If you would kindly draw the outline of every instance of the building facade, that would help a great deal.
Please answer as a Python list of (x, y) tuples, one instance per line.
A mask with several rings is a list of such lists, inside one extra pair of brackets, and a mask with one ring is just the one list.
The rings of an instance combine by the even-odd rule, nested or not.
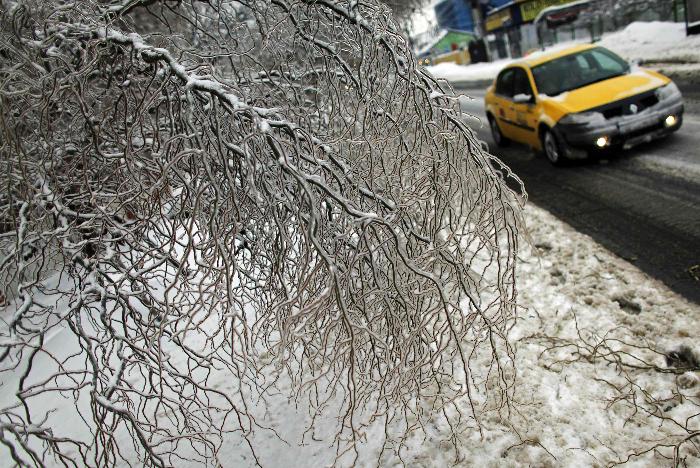
[(484, 25), (485, 37), (492, 59), (523, 56), (535, 49), (541, 48), (555, 43), (586, 40), (592, 42), (600, 38), (604, 32), (617, 31), (633, 21), (680, 21), (686, 14), (682, 11), (683, 2), (675, 0), (513, 0), (501, 6), (490, 10), (485, 16)]
[(485, 18), (489, 12), (510, 3), (514, 0), (440, 0), (434, 6), (437, 22), (440, 29), (451, 29), (474, 32), (476, 28), (473, 16), (473, 7), (476, 6), (481, 9), (482, 18)]
[(470, 0), (442, 0), (434, 5), (436, 17), (439, 27), (445, 29), (453, 29), (465, 31), (474, 31), (475, 27), (472, 12)]

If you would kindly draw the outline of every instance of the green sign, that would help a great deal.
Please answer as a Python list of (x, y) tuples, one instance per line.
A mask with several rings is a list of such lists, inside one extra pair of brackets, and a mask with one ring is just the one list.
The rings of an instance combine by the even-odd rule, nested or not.
[(453, 43), (459, 49), (467, 47), (470, 41), (474, 40), (474, 36), (472, 34), (455, 31), (449, 31), (447, 34), (431, 47), (431, 51), (439, 53), (451, 51)]
[(520, 5), (522, 21), (526, 22), (534, 20), (541, 11), (548, 7), (567, 4), (572, 2), (572, 0), (531, 0), (523, 3)]

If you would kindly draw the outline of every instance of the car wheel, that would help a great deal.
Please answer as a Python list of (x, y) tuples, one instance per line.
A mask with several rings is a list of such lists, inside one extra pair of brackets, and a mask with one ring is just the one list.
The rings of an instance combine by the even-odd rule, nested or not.
[(489, 115), (488, 119), (493, 139), (496, 145), (500, 147), (504, 147), (510, 145), (510, 140), (503, 136), (498, 125), (496, 121), (493, 117)]
[(560, 165), (564, 163), (565, 157), (561, 149), (561, 146), (558, 141), (556, 137), (552, 131), (547, 129), (544, 133), (543, 140), (543, 147), (545, 155), (551, 164), (556, 165)]

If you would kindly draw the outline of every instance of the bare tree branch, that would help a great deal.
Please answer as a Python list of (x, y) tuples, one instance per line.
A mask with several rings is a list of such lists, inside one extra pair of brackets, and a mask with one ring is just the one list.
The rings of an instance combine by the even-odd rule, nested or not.
[[(339, 402), (335, 441), (338, 459), (357, 453), (361, 429), (375, 423), (404, 428), (398, 436), (387, 428), (387, 438), (405, 439), (434, 415), (447, 419), (453, 431), (464, 430), (464, 420), (478, 421), (483, 410), (510, 411), (515, 373), (508, 332), (513, 322), (516, 293), (514, 277), (521, 198), (510, 190), (460, 115), (455, 99), (419, 68), (385, 5), (371, 1), (63, 2), (55, 0), (4, 2), (0, 43), (0, 85), (3, 176), (0, 203), (0, 280), (7, 303), (0, 338), (0, 377), (6, 389), (0, 408), (0, 439), (19, 466), (40, 466), (51, 460), (74, 466), (176, 465), (184, 461), (218, 463), (222, 445), (233, 433), (247, 442), (256, 463), (255, 431), (275, 431), (257, 420), (250, 406), (288, 379), (294, 398), (312, 400), (311, 421), (332, 402)], [(63, 427), (53, 404), (67, 399), (78, 428)]]

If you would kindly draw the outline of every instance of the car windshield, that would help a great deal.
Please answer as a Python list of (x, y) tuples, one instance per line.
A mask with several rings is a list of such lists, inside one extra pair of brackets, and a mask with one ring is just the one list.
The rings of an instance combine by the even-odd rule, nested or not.
[(567, 91), (579, 88), (617, 76), (627, 73), (630, 69), (628, 63), (613, 53), (603, 48), (594, 48), (564, 56), (541, 64), (532, 68), (533, 76), (539, 93), (551, 96), (555, 96)]

